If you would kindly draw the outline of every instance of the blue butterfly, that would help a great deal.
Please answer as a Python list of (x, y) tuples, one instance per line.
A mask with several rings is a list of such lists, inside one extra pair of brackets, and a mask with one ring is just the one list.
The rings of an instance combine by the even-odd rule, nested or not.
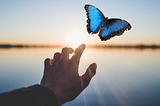
[(125, 32), (124, 31), (128, 29), (129, 30), (131, 29), (131, 25), (126, 21), (121, 19), (115, 18), (108, 19), (108, 17), (105, 18), (105, 17), (101, 11), (99, 9), (92, 5), (85, 5), (85, 7), (84, 7), (87, 13), (87, 19), (88, 17), (87, 23), (88, 23), (86, 27), (87, 27), (87, 30), (89, 34), (92, 33), (90, 34), (95, 34), (99, 32), (99, 35), (98, 36), (100, 37), (101, 41), (105, 41), (111, 38), (112, 37), (121, 35)]

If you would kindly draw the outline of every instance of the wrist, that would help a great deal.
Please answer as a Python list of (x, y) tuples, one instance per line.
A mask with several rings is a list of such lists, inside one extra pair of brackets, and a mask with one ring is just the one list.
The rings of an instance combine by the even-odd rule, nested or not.
[(65, 103), (66, 101), (65, 97), (63, 96), (65, 96), (63, 92), (63, 90), (58, 89), (55, 87), (44, 86), (46, 87), (52, 91), (55, 95), (57, 99), (59, 105), (61, 105)]

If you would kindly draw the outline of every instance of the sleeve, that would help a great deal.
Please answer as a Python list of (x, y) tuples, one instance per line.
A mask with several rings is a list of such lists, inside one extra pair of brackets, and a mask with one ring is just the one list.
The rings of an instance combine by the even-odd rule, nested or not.
[(36, 84), (38, 85), (29, 86), (31, 87), (26, 87), (19, 89), (9, 92), (8, 92), (1, 94), (0, 95), (0, 106), (59, 106), (58, 103), (58, 101), (54, 93), (49, 89), (43, 86)]

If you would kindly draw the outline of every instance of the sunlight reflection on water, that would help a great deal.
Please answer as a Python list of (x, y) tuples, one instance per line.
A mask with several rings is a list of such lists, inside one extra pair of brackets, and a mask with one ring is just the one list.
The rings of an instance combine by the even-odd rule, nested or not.
[[(79, 72), (80, 74), (84, 73), (86, 69), (92, 62), (96, 62), (98, 66), (96, 75), (95, 75), (90, 84), (85, 90), (85, 91), (78, 96), (74, 101), (64, 104), (64, 106), (69, 106), (73, 105), (80, 106), (84, 106), (85, 104), (88, 106), (116, 106), (114, 105), (121, 106), (142, 106), (140, 105), (150, 106), (160, 104), (159, 98), (160, 98), (160, 67), (159, 62), (160, 64), (160, 50), (156, 50), (146, 49), (142, 50), (136, 49), (104, 49), (86, 48), (82, 56), (81, 61), (79, 68)], [(55, 52), (60, 52), (62, 48), (29, 48), (25, 49), (0, 49), (0, 93), (24, 86), (27, 86), (39, 83), (41, 79), (43, 71), (43, 63), (45, 58), (52, 58)]]

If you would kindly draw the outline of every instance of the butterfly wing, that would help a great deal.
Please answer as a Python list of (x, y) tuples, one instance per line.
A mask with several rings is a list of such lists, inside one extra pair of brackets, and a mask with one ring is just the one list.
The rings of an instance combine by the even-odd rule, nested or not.
[(127, 21), (120, 19), (113, 18), (115, 19), (111, 19), (107, 20), (106, 24), (104, 26), (101, 30), (99, 34), (99, 36), (102, 41), (105, 40), (105, 41), (111, 38), (112, 37), (121, 35), (125, 32), (124, 31), (128, 29), (129, 31), (131, 28), (131, 26)]
[(87, 29), (88, 33), (92, 33), (93, 35), (93, 33), (96, 34), (99, 30), (101, 26), (101, 24), (105, 18), (103, 14), (99, 9), (94, 6), (90, 5), (85, 5), (85, 9), (87, 13), (87, 19), (88, 17), (87, 23), (88, 23), (86, 27), (87, 27)]

